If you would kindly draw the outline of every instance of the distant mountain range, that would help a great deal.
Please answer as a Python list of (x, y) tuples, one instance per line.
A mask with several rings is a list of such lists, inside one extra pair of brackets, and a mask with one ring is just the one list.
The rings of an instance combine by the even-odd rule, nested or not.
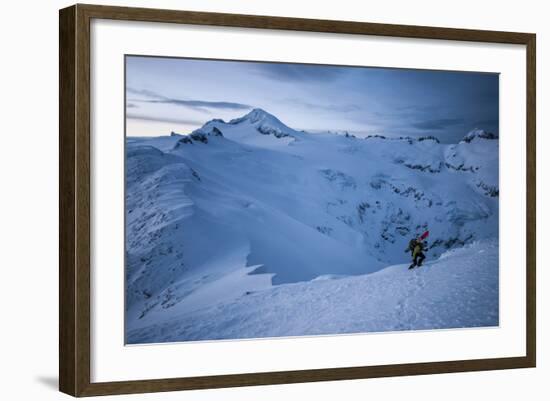
[(445, 251), (481, 240), (498, 239), (499, 199), (498, 136), (478, 129), (470, 131), (459, 144), (443, 144), (433, 137), (386, 138), (382, 136), (358, 138), (348, 134), (312, 133), (294, 130), (264, 110), (255, 109), (242, 117), (226, 122), (215, 118), (191, 133), (149, 138), (128, 137), (126, 151), (126, 270), (127, 324), (130, 329), (149, 327), (176, 315), (180, 316), (272, 286), (330, 277), (341, 277), (371, 273), (390, 265), (407, 262), (409, 256), (403, 252), (410, 238), (426, 230), (430, 230), (428, 260), (439, 257)]

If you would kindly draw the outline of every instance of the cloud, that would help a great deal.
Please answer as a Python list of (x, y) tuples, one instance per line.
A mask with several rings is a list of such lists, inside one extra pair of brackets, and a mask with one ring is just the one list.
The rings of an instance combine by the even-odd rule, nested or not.
[(270, 63), (266, 63), (264, 64), (258, 64), (256, 67), (259, 73), (271, 79), (295, 82), (323, 82), (336, 80), (343, 75), (345, 70), (339, 67), (296, 64)]
[(333, 112), (338, 112), (345, 113), (362, 110), (359, 106), (354, 104), (322, 104), (305, 101), (301, 99), (295, 98), (289, 98), (282, 101), (285, 102), (289, 102), (310, 109), (315, 110), (315, 109), (324, 111)]
[(163, 117), (157, 117), (145, 115), (128, 113), (125, 118), (129, 119), (147, 121), (157, 122), (170, 123), (190, 125), (203, 125), (204, 121), (189, 119), (167, 118)]
[(481, 127), (498, 127), (499, 123), (499, 120), (497, 119), (492, 118), (488, 119), (483, 119), (475, 121), (473, 125), (475, 125)]
[(248, 110), (254, 107), (250, 105), (232, 102), (216, 101), (187, 100), (179, 99), (163, 99), (161, 100), (142, 100), (142, 102), (152, 103), (171, 104), (197, 109), (216, 109), (239, 110)]
[(413, 123), (412, 127), (423, 130), (441, 130), (446, 128), (453, 127), (459, 125), (464, 124), (465, 120), (462, 118), (443, 118), (437, 119), (425, 120)]
[(127, 103), (126, 106), (126, 108), (138, 108), (138, 106), (136, 104), (132, 103)]
[(136, 89), (131, 87), (127, 87), (125, 92), (137, 95), (142, 95), (148, 97), (160, 99), (164, 99), (165, 97), (153, 91), (148, 90), (144, 89)]
[(131, 99), (135, 102), (165, 104), (171, 104), (179, 106), (186, 107), (203, 112), (210, 113), (209, 109), (222, 110), (248, 110), (253, 108), (253, 106), (241, 103), (222, 101), (208, 101), (193, 99), (186, 99), (170, 98), (153, 91), (128, 87), (126, 89), (127, 93), (144, 96), (149, 99)]

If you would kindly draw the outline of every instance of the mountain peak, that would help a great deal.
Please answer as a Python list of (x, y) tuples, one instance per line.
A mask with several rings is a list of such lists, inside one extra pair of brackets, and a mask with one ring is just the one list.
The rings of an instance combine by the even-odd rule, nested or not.
[(278, 118), (264, 110), (260, 108), (255, 108), (245, 115), (241, 117), (231, 120), (228, 124), (237, 124), (246, 121), (250, 122), (252, 124), (268, 122), (280, 124), (283, 124)]
[(498, 139), (498, 135), (492, 133), (484, 130), (482, 129), (476, 128), (472, 130), (461, 140), (464, 142), (469, 143), (475, 139), (475, 138), (490, 139)]
[(245, 115), (248, 119), (255, 119), (269, 117), (274, 117), (274, 116), (263, 109), (259, 108), (255, 108)]
[(290, 137), (296, 138), (297, 132), (282, 122), (275, 116), (260, 108), (254, 108), (254, 109), (242, 117), (231, 120), (228, 124), (235, 125), (243, 123), (247, 123), (253, 127), (258, 132), (263, 135), (272, 135), (277, 138)]

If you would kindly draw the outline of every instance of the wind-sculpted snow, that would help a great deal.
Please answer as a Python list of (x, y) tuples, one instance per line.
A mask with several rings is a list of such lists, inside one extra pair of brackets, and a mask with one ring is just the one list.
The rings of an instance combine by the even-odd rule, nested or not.
[[(263, 110), (256, 109), (243, 117), (226, 122), (215, 118), (191, 133), (149, 138), (127, 138), (126, 163), (126, 323), (132, 334), (128, 341), (172, 341), (176, 337), (155, 337), (153, 328), (167, 327), (168, 322), (180, 316), (179, 339), (199, 339), (207, 333), (205, 327), (187, 332), (188, 327), (211, 318), (214, 305), (229, 307), (238, 299), (252, 299), (259, 290), (282, 295), (289, 288), (302, 288), (307, 295), (309, 285), (332, 285), (330, 278), (352, 276), (362, 280), (386, 266), (406, 262), (410, 256), (404, 252), (410, 238), (430, 229), (428, 260), (433, 260), (449, 249), (468, 245), (475, 241), (498, 238), (498, 140), (477, 134), (470, 135), (473, 139), (456, 144), (443, 144), (431, 138), (358, 138), (351, 135), (330, 133), (313, 134), (294, 130)], [(206, 338), (227, 338), (228, 332), (221, 329)], [(354, 332), (352, 321), (350, 327), (334, 326), (343, 332)], [(374, 321), (366, 328), (377, 330)]]
[(438, 259), (412, 271), (407, 270), (406, 265), (395, 265), (372, 274), (352, 277), (324, 276), (310, 282), (284, 285), (261, 289), (197, 310), (183, 313), (161, 323), (147, 325), (130, 331), (127, 339), (133, 343), (166, 342), (334, 334), (413, 330), (420, 330), (499, 326), (498, 242), (492, 239), (468, 245), (463, 248), (447, 252)]

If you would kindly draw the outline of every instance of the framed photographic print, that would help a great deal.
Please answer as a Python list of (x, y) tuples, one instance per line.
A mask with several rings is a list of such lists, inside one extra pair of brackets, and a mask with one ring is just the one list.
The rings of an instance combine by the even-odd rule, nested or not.
[(60, 11), (60, 391), (76, 396), (86, 396), (532, 367), (536, 362), (535, 273), (535, 34), (85, 5), (76, 5)]

